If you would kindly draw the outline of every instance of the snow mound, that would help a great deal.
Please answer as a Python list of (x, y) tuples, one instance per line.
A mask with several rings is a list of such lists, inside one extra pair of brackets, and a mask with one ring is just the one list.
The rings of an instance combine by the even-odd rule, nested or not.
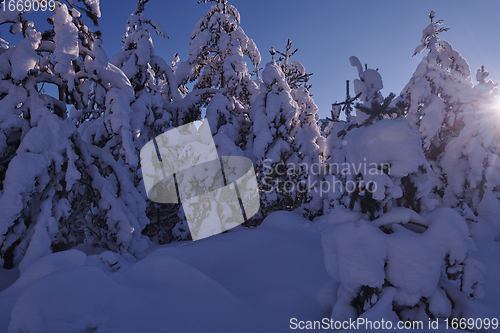
[(294, 213), (280, 212), (268, 217), (261, 228), (237, 230), (195, 242), (178, 243), (157, 247), (140, 261), (111, 252), (88, 255), (78, 250), (65, 251), (42, 257), (26, 269), (15, 283), (0, 293), (0, 332), (121, 332), (158, 332), (166, 329), (170, 332), (272, 332), (287, 331), (290, 318), (294, 317), (300, 320), (320, 320), (330, 312), (335, 284), (328, 276), (323, 265), (319, 233), (307, 231), (304, 227), (308, 222)]

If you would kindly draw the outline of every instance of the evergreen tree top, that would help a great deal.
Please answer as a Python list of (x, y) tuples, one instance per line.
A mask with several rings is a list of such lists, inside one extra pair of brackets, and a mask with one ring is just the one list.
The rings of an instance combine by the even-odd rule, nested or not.
[(428, 53), (422, 60), (413, 77), (423, 77), (429, 71), (441, 71), (447, 79), (457, 82), (465, 83), (472, 86), (471, 77), (471, 73), (469, 65), (466, 60), (462, 57), (458, 51), (454, 50), (451, 44), (446, 41), (440, 39), (439, 33), (450, 30), (449, 28), (439, 27), (444, 23), (441, 19), (434, 22), (435, 12), (431, 11), (429, 15), (431, 22), (422, 32), (422, 36), (421, 43), (415, 49), (413, 55), (419, 54), (428, 49)]
[[(261, 55), (254, 41), (246, 35), (244, 31), (238, 24), (240, 20), (238, 11), (226, 1), (216, 1), (215, 5), (199, 20), (191, 34), (189, 46), (189, 56), (187, 60), (180, 63), (175, 70), (175, 76), (180, 84), (195, 81), (194, 89), (203, 89), (207, 88), (224, 89), (224, 94), (236, 97), (244, 105), (250, 105), (255, 97), (258, 90), (257, 83), (252, 79), (247, 67), (245, 56), (249, 58), (253, 65), (257, 67), (261, 60)], [(202, 104), (208, 102), (209, 98), (204, 100)]]
[[(230, 16), (232, 16), (236, 22), (236, 23), (240, 24), (240, 15), (237, 9), (233, 6), (228, 4), (226, 0), (199, 0), (198, 3), (202, 3), (215, 2), (216, 4), (212, 6), (209, 10), (206, 15), (207, 20), (210, 21), (212, 17), (213, 17), (215, 13), (224, 14)], [(200, 20), (199, 24), (202, 23), (203, 18), (202, 20)]]
[(150, 18), (145, 18), (144, 12), (146, 3), (150, 0), (138, 0), (137, 8), (129, 17), (127, 21), (126, 28), (126, 32), (122, 39), (124, 45), (121, 50), (126, 50), (133, 47), (130, 46), (129, 36), (133, 34), (134, 30), (136, 32), (143, 30), (147, 30), (147, 25), (149, 25), (154, 29), (157, 34), (163, 38), (168, 38), (168, 37), (162, 26), (154, 20)]
[(441, 25), (445, 22), (441, 19), (435, 22), (433, 21), (435, 16), (435, 12), (436, 11), (432, 10), (429, 15), (431, 22), (422, 32), (421, 44), (418, 46), (416, 48), (413, 55), (420, 54), (423, 50), (427, 49), (431, 51), (438, 51), (439, 34), (449, 30), (449, 28), (439, 27)]
[(309, 90), (313, 86), (307, 83), (313, 74), (311, 73), (306, 73), (303, 65), (298, 61), (290, 61), (290, 57), (294, 55), (298, 51), (297, 47), (293, 52), (291, 49), (292, 41), (288, 39), (286, 47), (286, 51), (283, 53), (272, 48), (271, 54), (274, 60), (274, 54), (278, 53), (280, 56), (277, 61), (281, 68), (291, 89), (296, 89), (302, 86)]

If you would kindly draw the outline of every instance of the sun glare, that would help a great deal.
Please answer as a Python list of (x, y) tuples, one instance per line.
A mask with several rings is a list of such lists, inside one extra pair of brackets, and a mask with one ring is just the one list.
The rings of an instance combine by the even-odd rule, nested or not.
[(500, 98), (498, 96), (494, 96), (492, 99), (493, 101), (492, 105), (492, 109), (493, 109), (499, 113), (500, 115)]

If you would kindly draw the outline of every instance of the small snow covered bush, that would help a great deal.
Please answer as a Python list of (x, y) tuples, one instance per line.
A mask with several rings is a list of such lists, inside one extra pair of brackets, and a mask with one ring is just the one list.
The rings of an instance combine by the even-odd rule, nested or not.
[(422, 209), (431, 210), (437, 202), (427, 197), (431, 189), (430, 167), (422, 150), (422, 137), (416, 127), (411, 125), (405, 117), (399, 116), (397, 107), (390, 105), (393, 95), (384, 99), (379, 90), (383, 88), (381, 76), (374, 69), (363, 69), (357, 57), (350, 57), (351, 64), (358, 69), (359, 78), (354, 81), (355, 92), (362, 102), (356, 105), (356, 120), (346, 113), (346, 121), (337, 120), (331, 127), (331, 132), (327, 139), (327, 150), (325, 168), (326, 174), (324, 187), (330, 189), (325, 196), (325, 211), (329, 212), (333, 207), (340, 205), (365, 214), (371, 220), (394, 207), (406, 207), (418, 212)]
[(438, 208), (424, 217), (407, 208), (396, 208), (373, 221), (359, 219), (359, 215), (339, 207), (330, 214), (330, 226), (323, 232), (322, 239), (326, 268), (331, 277), (340, 282), (334, 307), (331, 316), (335, 320), (346, 320), (360, 317), (393, 320), (426, 320), (430, 318), (480, 318), (474, 300), (483, 297), (482, 278), (485, 268), (480, 262), (469, 257), (469, 253), (474, 249), (474, 242), (469, 236), (467, 224), (457, 212), (448, 208)]

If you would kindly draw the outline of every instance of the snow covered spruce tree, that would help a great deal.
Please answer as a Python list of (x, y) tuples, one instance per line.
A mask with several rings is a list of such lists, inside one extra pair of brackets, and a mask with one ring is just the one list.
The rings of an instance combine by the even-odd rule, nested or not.
[(168, 38), (162, 26), (152, 19), (146, 18), (144, 12), (145, 6), (149, 0), (138, 0), (137, 8), (130, 16), (127, 21), (125, 34), (122, 38), (123, 44), (121, 51), (111, 58), (109, 62), (122, 70), (129, 80), (134, 92), (134, 99), (131, 106), (134, 112), (132, 122), (134, 126), (133, 131), (135, 132), (134, 143), (138, 150), (154, 136), (162, 133), (171, 126), (172, 114), (164, 109), (167, 102), (178, 102), (181, 98), (172, 68), (160, 57), (156, 55), (151, 35), (148, 29), (153, 28), (157, 34), (164, 38)]
[(299, 127), (295, 135), (293, 143), (293, 150), (296, 154), (297, 175), (296, 184), (303, 184), (303, 188), (297, 194), (300, 205), (298, 208), (299, 212), (307, 218), (311, 219), (321, 214), (323, 207), (323, 200), (319, 194), (320, 182), (323, 176), (324, 156), (324, 151), (326, 144), (326, 140), (321, 134), (321, 129), (319, 120), (318, 109), (307, 88), (303, 86), (291, 92), (299, 108), (298, 121)]
[[(442, 200), (442, 205), (456, 208), (469, 221), (480, 221), (469, 225), (475, 235), (481, 234), (489, 237), (498, 236), (498, 228), (495, 217), (500, 210), (496, 196), (495, 166), (496, 150), (494, 140), (496, 130), (494, 121), (485, 121), (489, 117), (494, 117), (494, 112), (488, 111), (496, 102), (490, 94), (494, 84), (485, 82), (486, 72), (478, 70), (476, 77), (480, 83), (474, 89), (471, 82), (469, 65), (449, 43), (439, 39), (439, 33), (448, 29), (437, 27), (442, 24), (442, 20), (433, 23), (435, 12), (430, 12), (431, 24), (424, 29), (421, 44), (414, 50), (416, 54), (428, 49), (428, 53), (422, 60), (403, 92), (400, 101), (407, 104), (408, 119), (418, 126), (423, 136), (425, 154), (431, 165), (434, 190)], [(494, 232), (487, 232), (490, 228), (481, 217), (493, 223)], [(478, 218), (480, 202), (482, 213)], [(485, 139), (480, 139), (483, 134)]]
[[(109, 62), (98, 35), (85, 25), (76, 9), (72, 7), (71, 10), (76, 26), (79, 30), (78, 38), (83, 48), (90, 51), (71, 62), (71, 66), (82, 69), (93, 74), (88, 81), (80, 80), (82, 93), (78, 93), (86, 103), (81, 104), (75, 103), (69, 114), (73, 122), (77, 123), (79, 132), (88, 147), (93, 165), (89, 169), (94, 171), (90, 176), (93, 194), (86, 206), (92, 208), (85, 218), (88, 223), (97, 224), (84, 241), (88, 243), (116, 251), (125, 251), (140, 255), (147, 244), (141, 238), (141, 231), (148, 222), (145, 212), (146, 206), (144, 199), (136, 188), (136, 172), (138, 161), (138, 152), (135, 148), (133, 139), (138, 121), (130, 105), (134, 95), (132, 87), (124, 72)], [(87, 15), (95, 21), (100, 15), (98, 2), (85, 2)], [(72, 103), (71, 98), (67, 102)]]
[(419, 213), (423, 205), (429, 205), (428, 210), (433, 208), (433, 201), (427, 201), (426, 196), (431, 187), (430, 169), (422, 150), (420, 133), (402, 117), (390, 119), (389, 115), (394, 116), (398, 113), (397, 109), (390, 105), (393, 95), (384, 99), (379, 91), (384, 87), (379, 73), (371, 69), (363, 69), (357, 57), (350, 57), (350, 63), (357, 68), (360, 79), (354, 81), (355, 94), (364, 102), (356, 105), (356, 119), (345, 125), (343, 130), (332, 133), (328, 139), (328, 146), (330, 150), (326, 164), (329, 174), (326, 178), (326, 183), (330, 189), (326, 202), (327, 210), (334, 206), (336, 202), (350, 209), (366, 214), (371, 220), (394, 207), (405, 206)]
[[(460, 214), (450, 208), (435, 208), (438, 200), (430, 199), (431, 188), (430, 167), (424, 155), (421, 135), (415, 127), (408, 123), (406, 117), (386, 118), (395, 114), (388, 103), (379, 95), (382, 83), (379, 75), (363, 75), (367, 70), (360, 69), (360, 81), (355, 84), (356, 93), (361, 92), (360, 99), (366, 103), (357, 106), (357, 111), (364, 113), (358, 119), (362, 124), (352, 124), (337, 139), (330, 156), (340, 155), (344, 164), (337, 173), (342, 179), (339, 185), (345, 187), (338, 204), (331, 209), (329, 224), (322, 236), (326, 269), (334, 279), (340, 282), (331, 316), (333, 320), (343, 321), (360, 317), (372, 321), (389, 320), (394, 327), (399, 320), (417, 320), (428, 322), (428, 318), (474, 318), (482, 317), (475, 300), (483, 296), (482, 281), (485, 268), (481, 263), (469, 256), (474, 247), (467, 224)], [(359, 69), (359, 59), (351, 58), (351, 63)], [(373, 93), (374, 99), (369, 98), (370, 87), (376, 87)]]
[(500, 213), (499, 190), (500, 168), (500, 139), (499, 132), (500, 123), (498, 101), (497, 95), (499, 91), (491, 80), (485, 81), (489, 73), (483, 67), (476, 72), (477, 84), (474, 88), (474, 95), (468, 103), (463, 118), (464, 127), (457, 137), (452, 138), (448, 143), (440, 164), (448, 184), (444, 192), (443, 200), (445, 205), (457, 208), (469, 223), (469, 227), (473, 236), (482, 239), (491, 239), (500, 236), (500, 225), (497, 220)]
[(253, 127), (250, 137), (250, 141), (258, 183), (260, 187), (261, 208), (251, 221), (252, 225), (259, 224), (263, 218), (271, 212), (279, 210), (291, 210), (298, 207), (296, 195), (298, 190), (304, 191), (303, 185), (296, 182), (295, 164), (297, 161), (296, 154), (293, 150), (294, 137), (298, 129), (299, 123), (298, 119), (299, 109), (291, 94), (291, 90), (280, 67), (273, 59), (266, 67), (262, 73), (261, 91), (254, 104), (251, 111), (251, 118), (253, 122)]
[(351, 123), (340, 118), (342, 111), (342, 107), (338, 105), (334, 105), (332, 108), (332, 117), (323, 134), (326, 136), (326, 141), (324, 151), (324, 155), (323, 176), (321, 180), (321, 186), (326, 186), (327, 183), (331, 185), (326, 188), (325, 194), (320, 186), (321, 195), (323, 202), (323, 210), (324, 214), (329, 214), (333, 208), (339, 205), (339, 201), (343, 194), (340, 190), (343, 188), (332, 187), (333, 184), (341, 175), (336, 166), (345, 163), (345, 158), (342, 152), (343, 145), (345, 142), (343, 139)]
[[(183, 125), (182, 115), (183, 99), (172, 68), (159, 56), (155, 54), (153, 42), (149, 29), (153, 28), (158, 35), (168, 38), (160, 24), (153, 20), (145, 17), (144, 11), (148, 0), (139, 0), (137, 8), (128, 19), (121, 52), (111, 58), (110, 62), (122, 70), (130, 82), (134, 93), (127, 116), (129, 117), (130, 129), (126, 134), (132, 136), (136, 156), (138, 156), (141, 149), (148, 141), (161, 134), (174, 126)], [(189, 235), (181, 204), (159, 204), (148, 200), (146, 212), (150, 222), (142, 232), (150, 237), (150, 239), (159, 243), (167, 243), (175, 239), (186, 239)], [(134, 183), (138, 190), (142, 192), (144, 198), (147, 199), (142, 179), (142, 172), (137, 164), (131, 171), (133, 175)]]
[[(42, 34), (35, 30), (34, 24), (26, 19), (23, 13), (6, 21), (13, 24), (10, 32), (23, 34), (23, 38), (17, 46), (8, 46), (3, 54), (2, 83), (5, 92), (1, 100), (5, 106), (12, 106), (4, 111), (6, 122), (2, 121), (2, 130), (10, 130), (19, 144), (8, 165), (0, 198), (0, 258), (5, 268), (19, 263), (22, 271), (39, 257), (54, 251), (62, 250), (84, 243), (119, 251), (138, 253), (144, 249), (145, 243), (141, 239), (140, 231), (146, 221), (140, 195), (129, 181), (122, 167), (118, 165), (109, 154), (84, 142), (73, 123), (80, 124), (85, 120), (83, 114), (93, 116), (92, 108), (100, 102), (91, 92), (99, 93), (90, 87), (99, 80), (104, 89), (117, 83), (116, 76), (120, 73), (107, 65), (107, 60), (99, 39), (82, 21), (80, 11), (84, 11), (95, 20), (100, 16), (98, 5), (85, 2), (85, 7), (79, 10), (73, 5), (68, 6), (56, 1), (53, 15), (49, 21), (54, 27)], [(59, 99), (39, 92), (44, 83), (55, 84), (59, 90)], [(68, 119), (66, 110), (66, 104), (74, 105)], [(22, 122), (13, 122), (12, 115), (16, 115)]]
[(291, 90), (291, 96), (297, 104), (299, 108), (297, 117), (298, 123), (298, 127), (292, 143), (291, 150), (294, 152), (288, 162), (288, 168), (295, 168), (294, 175), (294, 182), (301, 185), (296, 194), (296, 205), (300, 205), (297, 210), (307, 218), (311, 219), (321, 214), (323, 206), (323, 201), (320, 196), (319, 189), (323, 166), (323, 152), (325, 144), (325, 139), (321, 134), (321, 128), (319, 122), (318, 108), (315, 103), (309, 91), (311, 87), (308, 83), (311, 74), (306, 73), (304, 66), (298, 61), (289, 59), (299, 50), (291, 51), (292, 41), (289, 39), (286, 46), (285, 52), (276, 51), (280, 56), (277, 62), (281, 68), (287, 83)]
[(351, 65), (357, 69), (359, 77), (360, 78), (353, 81), (354, 91), (359, 98), (361, 103), (357, 103), (355, 106), (356, 110), (356, 121), (358, 125), (369, 125), (376, 121), (386, 118), (393, 118), (401, 114), (403, 112), (399, 108), (391, 104), (391, 103), (395, 96), (392, 92), (385, 99), (382, 95), (380, 91), (383, 87), (382, 79), (377, 70), (367, 68), (366, 64), (364, 70), (358, 58), (353, 56), (349, 60)]
[(346, 142), (343, 138), (349, 130), (356, 126), (353, 117), (351, 113), (354, 109), (354, 103), (360, 96), (351, 97), (349, 91), (349, 81), (346, 81), (346, 101), (332, 104), (331, 118), (326, 118), (329, 122), (323, 132), (326, 141), (323, 152), (324, 160), (322, 185), (330, 183), (325, 194), (321, 188), (321, 196), (323, 196), (323, 212), (326, 214), (330, 213), (333, 208), (339, 204), (339, 200), (343, 195), (342, 188), (333, 187), (333, 183), (341, 176), (336, 166), (345, 163), (345, 158), (341, 152), (341, 150)]
[(435, 14), (433, 10), (429, 15), (431, 22), (423, 31), (421, 43), (415, 48), (414, 56), (426, 50), (428, 51), (421, 61), (413, 75), (399, 97), (398, 102), (406, 104), (407, 119), (419, 129), (422, 134), (424, 150), (433, 170), (433, 184), (437, 193), (442, 196), (448, 183), (441, 171), (439, 162), (447, 144), (453, 137), (457, 137), (463, 127), (463, 117), (469, 96), (473, 93), (469, 66), (465, 59), (447, 42), (440, 39), (440, 33), (449, 30), (441, 27), (443, 20), (434, 21)]
[(200, 19), (191, 35), (188, 59), (177, 66), (176, 75), (180, 83), (194, 82), (194, 89), (188, 95), (200, 96), (198, 103), (198, 108), (207, 107), (206, 111), (217, 148), (222, 155), (243, 155), (241, 148), (245, 148), (246, 136), (244, 115), (249, 113), (252, 105), (259, 92), (258, 86), (248, 71), (245, 58), (247, 57), (256, 68), (261, 60), (260, 52), (252, 39), (248, 37), (240, 25), (240, 15), (235, 7), (227, 3), (227, 0), (204, 0), (198, 2), (215, 2), (204, 17)]

